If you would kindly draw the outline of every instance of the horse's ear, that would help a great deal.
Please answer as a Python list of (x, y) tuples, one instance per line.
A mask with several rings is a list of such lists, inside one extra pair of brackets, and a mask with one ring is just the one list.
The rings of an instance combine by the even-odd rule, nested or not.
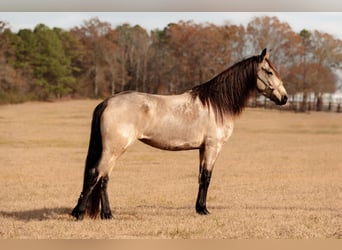
[(259, 57), (259, 62), (261, 63), (265, 58), (268, 59), (269, 59), (271, 49), (268, 53), (267, 48), (264, 48)]
[(265, 58), (268, 59), (269, 59), (270, 56), (272, 52), (272, 49), (271, 49), (267, 51)]
[(267, 48), (264, 48), (260, 56), (260, 62), (264, 60), (265, 57), (268, 58)]

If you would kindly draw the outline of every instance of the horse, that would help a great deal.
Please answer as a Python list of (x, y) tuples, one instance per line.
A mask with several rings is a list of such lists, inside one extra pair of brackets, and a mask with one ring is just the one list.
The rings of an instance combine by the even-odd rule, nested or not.
[(198, 178), (199, 188), (195, 208), (197, 213), (201, 215), (209, 214), (206, 204), (207, 194), (215, 161), (224, 144), (232, 134), (235, 120), (247, 104), (248, 99), (255, 89), (278, 105), (284, 105), (287, 101), (287, 92), (279, 75), (269, 59), (269, 53), (266, 48), (260, 54), (245, 59), (235, 64), (214, 77), (210, 80), (180, 94), (176, 95), (157, 95), (133, 91), (123, 92), (106, 99), (96, 106), (93, 112), (89, 145), (84, 172), (83, 187), (76, 206), (70, 214), (78, 220), (82, 220), (87, 213), (91, 218), (96, 218), (100, 215), (101, 219), (109, 219), (113, 218), (110, 207), (107, 189), (110, 174), (117, 160), (133, 142), (138, 140), (153, 147), (165, 150), (199, 150), (199, 174)]

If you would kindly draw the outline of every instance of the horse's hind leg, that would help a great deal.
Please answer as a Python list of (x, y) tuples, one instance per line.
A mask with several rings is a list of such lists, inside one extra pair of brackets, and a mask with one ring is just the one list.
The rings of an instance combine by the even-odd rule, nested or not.
[(107, 145), (105, 141), (105, 143), (107, 150), (104, 151), (100, 162), (98, 168), (101, 178), (101, 188), (100, 192), (101, 202), (101, 214), (100, 212), (101, 219), (109, 219), (113, 218), (111, 211), (107, 188), (109, 180), (109, 177), (113, 169), (118, 158), (124, 153), (127, 148), (134, 140), (128, 140), (117, 137), (117, 140), (109, 140), (117, 142)]
[(100, 162), (94, 167), (85, 171), (83, 188), (77, 204), (73, 211), (72, 210), (72, 215), (78, 220), (82, 220), (85, 213), (88, 213), (91, 218), (95, 218), (98, 216), (100, 208), (100, 202), (101, 204), (101, 219), (108, 219), (112, 218), (107, 191), (107, 186), (111, 169), (113, 165), (114, 159), (108, 152), (103, 152)]
[(98, 182), (99, 180), (99, 175), (98, 171), (94, 168), (91, 169), (87, 170), (86, 170), (84, 174), (84, 181), (83, 188), (77, 203), (71, 214), (78, 220), (82, 220), (86, 211), (89, 198), (94, 188)]
[(107, 175), (103, 177), (101, 181), (102, 181), (101, 186), (101, 219), (110, 219), (113, 217), (111, 212), (109, 200), (107, 190), (107, 185), (109, 180), (109, 176)]
[(101, 160), (97, 168), (100, 178), (98, 185), (99, 189), (94, 189), (92, 196), (99, 198), (97, 199), (89, 199), (89, 206), (96, 208), (96, 212), (90, 217), (96, 218), (99, 213), (100, 206), (101, 204), (101, 214), (100, 212), (101, 219), (110, 219), (113, 217), (111, 212), (107, 189), (109, 178), (111, 172), (116, 160), (116, 156), (112, 150), (105, 150), (102, 155)]

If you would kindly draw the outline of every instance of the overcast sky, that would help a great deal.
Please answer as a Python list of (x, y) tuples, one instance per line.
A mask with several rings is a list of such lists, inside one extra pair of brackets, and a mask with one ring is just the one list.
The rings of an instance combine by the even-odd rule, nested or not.
[(114, 27), (123, 23), (129, 23), (132, 25), (138, 24), (149, 30), (157, 28), (162, 29), (169, 23), (174, 22), (191, 20), (197, 23), (203, 23), (208, 22), (220, 25), (227, 23), (234, 24), (241, 24), (245, 25), (255, 16), (261, 16), (265, 15), (278, 17), (280, 21), (289, 23), (296, 33), (305, 28), (309, 30), (317, 30), (326, 32), (331, 34), (337, 38), (342, 39), (342, 12), (0, 12), (0, 20), (5, 21), (9, 23), (13, 32), (23, 28), (28, 28), (33, 29), (38, 23), (43, 23), (50, 27), (58, 27), (66, 29), (81, 25), (84, 20), (88, 20), (93, 17), (99, 17), (101, 21), (106, 21), (111, 23)]

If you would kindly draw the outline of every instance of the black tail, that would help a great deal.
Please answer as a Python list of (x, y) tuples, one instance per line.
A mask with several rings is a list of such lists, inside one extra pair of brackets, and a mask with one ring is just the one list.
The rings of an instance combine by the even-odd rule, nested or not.
[(86, 214), (88, 214), (90, 218), (95, 219), (98, 217), (100, 210), (100, 206), (101, 194), (102, 176), (94, 188), (89, 198), (88, 203), (86, 210)]
[(86, 161), (84, 174), (83, 191), (87, 189), (87, 188), (96, 184), (92, 191), (88, 201), (86, 212), (91, 218), (95, 218), (98, 216), (100, 208), (101, 186), (102, 181), (101, 179), (96, 183), (98, 177), (98, 172), (97, 167), (101, 158), (102, 152), (102, 146), (101, 123), (101, 118), (104, 111), (107, 106), (108, 98), (102, 102), (94, 109), (91, 127), (90, 141)]

